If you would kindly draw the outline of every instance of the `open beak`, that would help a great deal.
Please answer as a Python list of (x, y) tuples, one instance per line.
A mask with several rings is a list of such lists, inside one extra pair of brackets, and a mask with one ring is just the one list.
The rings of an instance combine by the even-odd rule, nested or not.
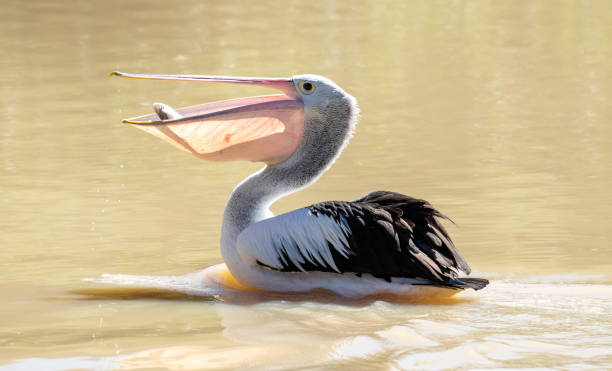
[(151, 114), (125, 120), (124, 122), (135, 126), (170, 143), (177, 147), (203, 159), (215, 161), (247, 160), (264, 162), (268, 164), (277, 164), (289, 158), (298, 149), (303, 129), (303, 103), (291, 78), (261, 78), (185, 75), (160, 75), (130, 74), (112, 71), (111, 76), (142, 79), (213, 82), (249, 85), (272, 88), (280, 91), (284, 94), (233, 99), (209, 103), (178, 109), (170, 115)]

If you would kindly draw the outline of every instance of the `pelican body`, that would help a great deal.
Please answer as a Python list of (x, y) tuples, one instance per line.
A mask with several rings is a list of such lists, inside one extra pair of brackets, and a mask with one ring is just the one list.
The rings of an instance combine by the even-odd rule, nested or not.
[(489, 284), (486, 279), (460, 277), (470, 273), (470, 268), (456, 248), (439, 220), (447, 218), (426, 201), (387, 191), (374, 192), (354, 201), (337, 201), (323, 202), (276, 216), (271, 213), (270, 207), (276, 200), (311, 185), (330, 167), (346, 146), (358, 121), (359, 110), (356, 99), (328, 79), (315, 75), (300, 75), (289, 78), (261, 78), (185, 75), (148, 75), (113, 72), (112, 75), (130, 78), (215, 82), (253, 85), (276, 89), (283, 94), (221, 101), (176, 110), (157, 102), (154, 107), (156, 113), (124, 121), (160, 138), (179, 148), (205, 160), (216, 161), (248, 160), (266, 163), (264, 168), (249, 176), (234, 189), (225, 208), (222, 225), (221, 252), (228, 270), (241, 286), (258, 290), (281, 292), (301, 292), (317, 289), (326, 289), (345, 296), (361, 296), (384, 293), (406, 295), (424, 292), (433, 287), (453, 292), (468, 288), (478, 290)]

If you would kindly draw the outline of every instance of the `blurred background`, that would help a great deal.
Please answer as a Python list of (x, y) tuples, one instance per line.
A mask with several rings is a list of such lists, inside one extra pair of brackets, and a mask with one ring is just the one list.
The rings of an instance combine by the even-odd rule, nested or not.
[[(612, 93), (612, 7), (608, 1), (362, 1), (357, 4), (343, 1), (113, 1), (3, 1), (0, 19), (0, 283), (5, 304), (0, 309), (0, 346), (7, 350), (0, 362), (40, 354), (42, 344), (58, 354), (111, 354), (121, 345), (115, 340), (96, 343), (90, 336), (103, 310), (88, 303), (46, 299), (86, 285), (80, 279), (110, 273), (179, 275), (221, 262), (219, 247), (220, 223), (225, 203), (234, 186), (262, 165), (247, 163), (206, 163), (120, 122), (122, 118), (151, 113), (153, 101), (177, 107), (230, 98), (271, 93), (256, 88), (192, 83), (127, 80), (107, 77), (112, 70), (139, 73), (205, 74), (284, 77), (306, 72), (327, 76), (359, 100), (362, 115), (356, 133), (342, 157), (314, 186), (275, 203), (274, 211), (280, 213), (320, 201), (353, 199), (375, 190), (392, 190), (428, 200), (457, 223), (447, 226), (459, 249), (477, 273), (495, 279), (538, 277), (550, 281), (611, 283)], [(131, 338), (122, 330), (149, 317), (138, 309), (117, 320), (116, 334), (138, 351), (139, 331)], [(211, 333), (219, 333), (218, 314), (211, 314), (206, 321)], [(155, 315), (169, 309), (165, 303)]]

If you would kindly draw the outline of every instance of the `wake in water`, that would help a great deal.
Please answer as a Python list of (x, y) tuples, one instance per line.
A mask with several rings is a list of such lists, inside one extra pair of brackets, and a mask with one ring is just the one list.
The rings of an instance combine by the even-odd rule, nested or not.
[[(178, 342), (174, 338), (166, 345), (112, 358), (79, 360), (83, 365), (107, 362), (109, 369), (119, 368), (216, 369), (252, 368), (340, 368), (363, 369), (375, 364), (384, 369), (407, 370), (424, 370), (522, 368), (535, 365), (545, 365), (564, 370), (611, 368), (612, 359), (612, 285), (605, 284), (599, 276), (558, 275), (493, 280), (487, 289), (479, 293), (463, 292), (445, 305), (435, 302), (390, 303), (386, 301), (372, 301), (362, 305), (347, 305), (332, 298), (326, 303), (318, 301), (289, 302), (283, 294), (275, 299), (250, 302), (246, 305), (235, 305), (218, 302), (213, 304), (223, 329), (222, 337), (229, 342), (210, 345), (207, 341), (184, 339)], [(177, 277), (149, 277), (122, 275), (106, 275), (93, 281), (116, 285), (145, 287), (208, 297), (227, 298), (232, 289), (214, 281), (203, 284), (202, 279), (211, 267), (203, 271)], [(243, 298), (247, 292), (236, 289)], [(35, 365), (45, 364), (40, 358)], [(27, 361), (22, 366), (33, 366)]]
[[(179, 276), (163, 276), (141, 275), (117, 274), (104, 274), (97, 278), (87, 278), (83, 281), (106, 284), (123, 287), (139, 288), (163, 290), (180, 293), (185, 295), (201, 297), (207, 299), (222, 300), (222, 297), (230, 297), (241, 292), (249, 293), (247, 288), (238, 283), (231, 275), (224, 264), (219, 264), (207, 268), (203, 270), (194, 272)], [(93, 291), (89, 290), (87, 294), (92, 295)]]
[[(104, 274), (97, 278), (87, 278), (83, 281), (106, 284), (123, 287), (163, 290), (209, 299), (239, 303), (276, 300), (329, 302), (361, 304), (381, 300), (396, 302), (405, 302), (452, 303), (467, 299), (451, 298), (456, 294), (463, 291), (458, 289), (434, 286), (405, 284), (397, 283), (390, 292), (368, 295), (357, 294), (345, 296), (323, 289), (304, 292), (285, 292), (279, 293), (258, 291), (245, 287), (235, 280), (224, 264), (219, 264), (203, 270), (179, 276), (153, 276), (118, 274)], [(96, 294), (94, 290), (77, 290), (72, 293), (94, 296), (109, 296), (108, 290), (101, 291)], [(376, 278), (372, 278), (368, 285), (380, 284), (384, 288), (388, 288), (388, 284)], [(125, 292), (117, 292), (117, 296), (125, 295)], [(134, 292), (136, 296), (143, 294)]]

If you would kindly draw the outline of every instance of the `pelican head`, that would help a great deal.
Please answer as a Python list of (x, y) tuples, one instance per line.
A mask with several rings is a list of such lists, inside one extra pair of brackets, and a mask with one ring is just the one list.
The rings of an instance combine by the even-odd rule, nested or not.
[(212, 82), (248, 85), (271, 88), (279, 91), (283, 94), (233, 99), (203, 104), (174, 110), (162, 104), (155, 104), (156, 113), (129, 119), (124, 121), (160, 138), (181, 149), (203, 159), (214, 161), (246, 160), (266, 163), (271, 166), (296, 168), (306, 160), (310, 165), (306, 167), (321, 174), (341, 152), (351, 136), (357, 121), (358, 109), (356, 99), (330, 80), (319, 75), (298, 75), (291, 78), (262, 78), (190, 75), (151, 75), (114, 72), (110, 76), (143, 79)]

